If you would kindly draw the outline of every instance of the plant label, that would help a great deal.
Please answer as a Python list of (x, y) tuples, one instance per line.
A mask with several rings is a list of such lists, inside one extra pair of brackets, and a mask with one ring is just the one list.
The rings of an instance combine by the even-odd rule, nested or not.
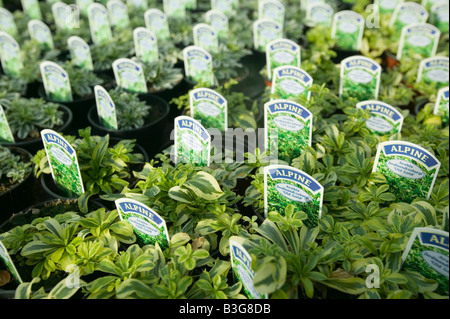
[(382, 15), (392, 15), (398, 5), (404, 2), (404, 0), (375, 0), (374, 3), (374, 4), (378, 6), (379, 12)]
[(213, 70), (213, 63), (211, 54), (205, 50), (199, 47), (195, 46), (189, 46), (183, 50), (184, 61), (185, 67), (185, 72), (187, 77), (196, 82), (211, 86), (215, 85), (215, 78)]
[(163, 250), (169, 247), (170, 240), (165, 220), (157, 213), (147, 206), (133, 199), (122, 198), (115, 201), (115, 204), (121, 220), (129, 223), (133, 227), (134, 231), (140, 242), (144, 245), (154, 245), (158, 243), (162, 250)]
[(58, 133), (52, 130), (45, 129), (41, 131), (41, 136), (51, 170), (52, 176), (55, 183), (61, 191), (63, 191), (66, 196), (71, 197), (78, 197), (84, 193), (84, 188), (76, 152), (74, 148)]
[(194, 45), (202, 48), (208, 52), (213, 53), (218, 52), (219, 46), (218, 35), (214, 28), (207, 24), (201, 23), (195, 25), (193, 29), (193, 33)]
[(185, 2), (185, 8), (188, 9), (192, 10), (197, 9), (197, 0), (184, 0)]
[(264, 107), (265, 135), (265, 146), (267, 151), (271, 154), (277, 154), (279, 159), (289, 163), (292, 159), (298, 157), (304, 152), (306, 148), (312, 144), (312, 128), (313, 116), (311, 112), (303, 106), (297, 103), (287, 100), (275, 100), (266, 103)]
[(300, 2), (301, 10), (306, 11), (308, 6), (313, 4), (324, 3), (325, 3), (325, 0), (300, 0)]
[(40, 64), (40, 70), (42, 79), (47, 97), (53, 101), (64, 102), (69, 102), (73, 100), (69, 76), (67, 72), (59, 65), (53, 62), (49, 61), (45, 61)]
[(272, 80), (273, 71), (278, 67), (283, 66), (293, 66), (299, 68), (301, 67), (301, 47), (293, 41), (286, 39), (277, 39), (268, 43), (266, 49), (266, 59), (268, 80)]
[(284, 99), (288, 100), (301, 98), (309, 101), (311, 93), (309, 90), (313, 83), (312, 77), (305, 71), (299, 67), (287, 65), (288, 66), (281, 66), (275, 69), (273, 72), (272, 86), (271, 93), (276, 95), (278, 99)]
[(138, 63), (130, 59), (124, 58), (115, 60), (113, 64), (113, 69), (117, 86), (134, 93), (147, 93), (148, 91), (145, 77), (142, 66)]
[(449, 87), (447, 87), (439, 90), (436, 103), (435, 105), (434, 112), (435, 115), (439, 115), (442, 117), (442, 121), (444, 125), (449, 125)]
[(0, 7), (0, 31), (3, 31), (7, 33), (12, 36), (16, 36), (18, 33), (17, 27), (13, 16), (9, 11), (5, 9)]
[(228, 38), (229, 26), (229, 20), (227, 16), (222, 12), (217, 10), (209, 10), (205, 15), (205, 19), (208, 24), (217, 32), (219, 39), (226, 39)]
[(283, 215), (286, 207), (291, 204), (296, 211), (302, 211), (306, 213), (308, 217), (304, 222), (307, 227), (312, 228), (317, 226), (322, 213), (323, 197), (324, 190), (323, 186), (312, 177), (299, 169), (284, 165), (272, 165), (264, 167), (264, 187), (265, 217), (267, 218), (269, 212), (275, 211)]
[(341, 63), (340, 78), (340, 87), (339, 96), (345, 99), (354, 98), (358, 101), (377, 100), (379, 92), (382, 68), (378, 63), (371, 59), (363, 56), (353, 56), (343, 60)]
[(327, 3), (317, 2), (319, 3), (312, 3), (306, 7), (306, 13), (305, 24), (310, 27), (320, 26), (331, 27), (333, 19), (335, 13), (333, 8)]
[(257, 51), (265, 52), (268, 43), (276, 39), (279, 39), (283, 37), (283, 26), (276, 22), (270, 19), (259, 19), (253, 23), (254, 46)]
[(21, 53), (19, 45), (15, 39), (7, 33), (3, 31), (0, 31), (0, 55), (3, 72), (7, 75), (13, 77), (19, 77), (21, 72), (23, 68), (23, 65), (21, 57)]
[(42, 15), (39, 3), (37, 0), (21, 0), (21, 3), (23, 11), (30, 19), (33, 19), (42, 20)]
[(429, 15), (427, 10), (421, 5), (417, 3), (413, 2), (403, 2), (398, 5), (395, 9), (392, 15), (390, 22), (390, 27), (394, 29), (396, 33), (400, 34), (402, 29), (406, 26), (413, 23), (425, 23), (427, 20)]
[(439, 89), (446, 86), (449, 86), (449, 57), (431, 57), (425, 59), (421, 61), (417, 77), (417, 83), (422, 82), (429, 84), (433, 84)]
[(190, 91), (190, 113), (192, 117), (200, 122), (205, 129), (215, 128), (223, 132), (227, 131), (228, 125), (227, 120), (228, 116), (227, 107), (227, 100), (220, 94), (213, 90), (206, 88), (198, 88)]
[(285, 13), (285, 7), (280, 1), (276, 0), (259, 0), (258, 3), (258, 18), (261, 19), (270, 19), (276, 22), (281, 25), (284, 25)]
[(88, 8), (93, 2), (94, 4), (94, 0), (76, 0), (76, 3), (80, 9), (81, 13), (85, 16), (89, 15), (88, 14)]
[(184, 19), (186, 15), (186, 8), (184, 2), (185, 1), (175, 0), (163, 0), (163, 5), (164, 13), (169, 17), (180, 19)]
[(435, 55), (437, 50), (441, 33), (440, 33), (439, 29), (432, 25), (427, 23), (416, 23), (405, 26), (402, 31), (397, 54), (397, 60), (401, 60), (402, 58), (417, 59), (421, 60), (425, 58), (432, 57)]
[(150, 30), (157, 36), (158, 40), (162, 41), (166, 41), (170, 39), (170, 32), (167, 18), (165, 14), (161, 11), (157, 9), (150, 9), (145, 12), (144, 16), (146, 28)]
[(148, 8), (148, 0), (127, 0), (127, 5), (135, 10), (142, 9), (144, 10)]
[(2, 261), (6, 268), (7, 271), (11, 273), (12, 277), (20, 284), (24, 283), (23, 282), (19, 273), (16, 268), (14, 263), (7, 250), (1, 241), (0, 242), (0, 261)]
[(52, 6), (52, 11), (54, 18), (55, 24), (58, 30), (65, 31), (71, 31), (75, 28), (77, 24), (76, 25), (77, 14), (71, 6), (64, 3), (65, 2), (57, 1)]
[(98, 85), (94, 87), (96, 102), (97, 111), (100, 123), (103, 127), (114, 130), (118, 130), (117, 116), (115, 104), (111, 98), (108, 92), (101, 86)]
[(373, 100), (369, 100), (358, 103), (356, 106), (359, 109), (368, 110), (370, 114), (370, 118), (366, 122), (366, 126), (373, 134), (381, 136), (391, 136), (401, 132), (404, 120), (403, 115), (394, 107), (386, 103), (379, 101)]
[(237, 8), (238, 1), (236, 0), (211, 0), (211, 9), (220, 11), (227, 15), (228, 17), (232, 15)]
[(30, 20), (28, 23), (28, 30), (30, 34), (31, 39), (32, 39), (39, 43), (40, 47), (44, 49), (45, 50), (50, 50), (54, 49), (54, 45), (51, 31), (50, 29), (46, 24), (39, 20)]
[(124, 29), (130, 26), (130, 22), (127, 5), (122, 2), (123, 1), (117, 0), (109, 0), (106, 5), (107, 7), (110, 25), (115, 28), (122, 29)]
[(94, 70), (93, 62), (89, 45), (81, 38), (77, 36), (71, 36), (68, 40), (68, 46), (70, 53), (72, 62), (80, 68), (92, 71)]
[(449, 2), (439, 2), (433, 5), (431, 9), (430, 16), (430, 22), (438, 28), (443, 34), (448, 33), (449, 33)]
[(365, 20), (359, 13), (349, 10), (346, 10), (335, 13), (333, 17), (331, 33), (331, 37), (336, 40), (336, 46), (342, 50), (355, 51), (360, 51), (362, 43), (364, 30), (365, 26)]
[(390, 187), (389, 191), (395, 195), (398, 202), (403, 201), (409, 203), (416, 198), (424, 198), (429, 199), (440, 168), (441, 164), (435, 156), (425, 149), (415, 144), (402, 141), (390, 141), (379, 144), (373, 168), (373, 172), (381, 173), (386, 179)]
[(94, 44), (100, 44), (108, 42), (112, 39), (112, 34), (111, 27), (109, 22), (108, 13), (107, 9), (102, 5), (98, 3), (92, 3), (88, 8), (88, 16), (91, 34), (92, 40)]
[(422, 227), (418, 227), (414, 229), (402, 256), (402, 268), (406, 270), (415, 271), (427, 278), (434, 280), (439, 284), (436, 293), (448, 295), (449, 291), (449, 232), (437, 229)]
[(15, 143), (15, 140), (11, 130), (4, 111), (3, 107), (0, 105), (0, 141), (8, 143)]
[(159, 59), (159, 55), (158, 44), (157, 39), (153, 32), (146, 28), (142, 27), (138, 27), (133, 31), (134, 41), (136, 56), (144, 61), (149, 64), (157, 63)]
[(201, 166), (210, 166), (211, 137), (207, 130), (203, 127), (201, 123), (191, 117), (185, 116), (180, 116), (175, 119), (175, 138), (174, 142), (175, 158), (175, 164), (182, 163), (189, 163)]
[(254, 286), (253, 281), (255, 274), (251, 267), (252, 261), (252, 257), (242, 245), (236, 241), (232, 239), (229, 240), (230, 252), (230, 256), (233, 273), (236, 278), (242, 283), (244, 292), (248, 299), (267, 299), (267, 296), (258, 292)]

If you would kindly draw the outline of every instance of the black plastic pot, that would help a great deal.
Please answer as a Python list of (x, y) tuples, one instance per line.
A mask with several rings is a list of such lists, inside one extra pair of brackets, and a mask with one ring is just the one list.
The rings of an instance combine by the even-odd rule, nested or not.
[(163, 134), (168, 123), (169, 110), (169, 104), (164, 100), (159, 97), (148, 94), (146, 95), (140, 95), (139, 98), (156, 109), (156, 115), (145, 125), (139, 129), (127, 130), (113, 130), (105, 128), (101, 126), (98, 117), (96, 106), (91, 104), (90, 110), (88, 112), (87, 116), (88, 122), (92, 129), (93, 134), (100, 135), (104, 135), (108, 134), (112, 137), (120, 139), (135, 139), (140, 146), (145, 150), (149, 157), (153, 157), (160, 149), (165, 142), (169, 137)]
[[(20, 183), (14, 186), (8, 190), (0, 194), (0, 205), (1, 209), (0, 214), (0, 223), (8, 219), (12, 215), (28, 207), (31, 203), (33, 199), (32, 192), (32, 188), (34, 180), (32, 177), (32, 169), (26, 176), (24, 180)], [(7, 147), (15, 154), (20, 155), (22, 161), (26, 162), (30, 161), (32, 156), (29, 152), (24, 149), (18, 147), (12, 146)]]
[(412, 115), (417, 116), (422, 109), (424, 108), (427, 103), (429, 103), (429, 100), (427, 99), (425, 99), (415, 104), (414, 109), (414, 111)]
[[(35, 139), (21, 140), (15, 142), (11, 144), (6, 143), (2, 143), (2, 145), (9, 146), (14, 146), (22, 148), (33, 154), (37, 153), (36, 152), (44, 147), (40, 137)], [(71, 109), (61, 103), (59, 106), (64, 113), (63, 121), (64, 119), (64, 124), (59, 127), (54, 129), (56, 131), (62, 133), (68, 134), (72, 128), (73, 116)]]
[(95, 102), (95, 96), (93, 93), (92, 95), (80, 98), (77, 98), (70, 102), (66, 102), (54, 101), (47, 97), (44, 87), (41, 85), (38, 91), (39, 96), (49, 102), (62, 104), (68, 107), (72, 111), (73, 117), (71, 134), (77, 135), (78, 129), (82, 129), (88, 127), (89, 123), (86, 116), (90, 108)]
[(349, 57), (358, 55), (359, 56), (363, 54), (359, 51), (348, 50), (344, 50), (337, 48), (335, 48), (332, 50), (336, 52), (336, 57), (333, 57), (332, 60), (335, 64), (340, 64), (342, 60), (343, 60)]

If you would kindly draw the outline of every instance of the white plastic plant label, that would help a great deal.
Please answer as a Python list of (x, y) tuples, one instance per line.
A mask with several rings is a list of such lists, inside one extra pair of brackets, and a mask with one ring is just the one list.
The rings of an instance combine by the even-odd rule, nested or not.
[(3, 107), (0, 104), (0, 141), (2, 142), (11, 143), (15, 143), (15, 140), (6, 117)]
[(258, 18), (261, 19), (270, 19), (280, 24), (280, 25), (284, 25), (285, 13), (285, 7), (282, 2), (281, 2), (277, 0), (259, 0), (258, 3)]
[(449, 57), (443, 57), (437, 56), (424, 59), (420, 63), (419, 69), (417, 77), (417, 83), (422, 82), (431, 85), (435, 85), (439, 89), (443, 87), (449, 86)]
[(447, 87), (439, 90), (437, 97), (437, 99), (434, 110), (434, 114), (442, 117), (442, 124), (448, 126), (449, 124), (449, 87)]
[(42, 20), (42, 15), (40, 7), (38, 0), (21, 0), (21, 3), (23, 11), (30, 19), (33, 19)]
[(152, 209), (140, 202), (132, 199), (123, 198), (115, 200), (115, 204), (121, 220), (129, 223), (133, 228), (139, 242), (143, 245), (153, 245), (158, 244), (162, 250), (164, 250), (169, 247), (170, 240), (166, 223), (164, 219)]
[(206, 88), (199, 88), (190, 91), (190, 115), (201, 123), (205, 129), (215, 128), (224, 133), (228, 127), (228, 121), (227, 100), (220, 94), (213, 90)]
[(422, 0), (421, 3), (422, 6), (429, 11), (435, 5), (439, 3), (446, 2), (448, 3), (450, 1), (446, 0)]
[(51, 31), (49, 27), (46, 24), (39, 20), (30, 20), (28, 23), (28, 30), (32, 39), (38, 42), (41, 47), (45, 50), (50, 50), (54, 49), (54, 44)]
[(207, 23), (217, 32), (219, 39), (226, 39), (228, 38), (229, 26), (229, 20), (227, 16), (222, 12), (217, 10), (210, 10), (206, 12), (205, 17), (206, 23)]
[(267, 75), (269, 80), (272, 80), (273, 71), (278, 67), (283, 66), (294, 66), (300, 68), (301, 66), (301, 47), (294, 42), (288, 39), (277, 39), (268, 43), (266, 49), (266, 55)]
[(169, 17), (180, 19), (181, 19), (185, 18), (186, 14), (186, 8), (184, 2), (185, 1), (175, 0), (163, 0), (163, 3), (164, 13)]
[(335, 13), (333, 8), (327, 3), (317, 2), (319, 3), (312, 3), (306, 7), (306, 13), (305, 24), (310, 27), (320, 26), (331, 27)]
[(128, 11), (126, 4), (119, 0), (109, 0), (106, 5), (108, 12), (109, 20), (111, 27), (120, 29), (124, 29), (130, 26), (130, 21)]
[(14, 37), (18, 34), (18, 30), (13, 16), (8, 10), (1, 7), (0, 8), (0, 31), (3, 31)]
[(383, 102), (374, 100), (369, 100), (358, 103), (356, 106), (359, 109), (368, 110), (370, 114), (370, 118), (366, 120), (366, 127), (374, 134), (380, 136), (391, 136), (401, 132), (404, 120), (403, 115), (393, 106)]
[(242, 245), (236, 241), (232, 239), (229, 240), (230, 256), (233, 273), (237, 280), (242, 283), (243, 290), (247, 298), (256, 300), (261, 299), (267, 299), (266, 295), (258, 292), (254, 287), (253, 280), (255, 276), (255, 272), (253, 271), (251, 266), (252, 262), (252, 257)]
[(309, 101), (311, 94), (310, 89), (313, 83), (312, 77), (305, 71), (299, 67), (287, 65), (278, 67), (273, 71), (273, 75), (271, 93), (275, 95), (279, 99), (293, 100), (298, 99)]
[(91, 34), (91, 37), (94, 44), (100, 44), (108, 42), (112, 39), (112, 34), (111, 27), (109, 22), (108, 13), (107, 9), (102, 5), (98, 3), (92, 3), (88, 8), (88, 15)]
[(148, 64), (152, 64), (158, 62), (159, 58), (159, 54), (158, 43), (157, 39), (153, 32), (146, 28), (142, 27), (137, 27), (133, 32), (134, 41), (136, 56)]
[(18, 284), (22, 284), (23, 282), (19, 273), (16, 267), (7, 250), (2, 242), (0, 240), (0, 261), (4, 263), (7, 271), (11, 273), (12, 277), (16, 280)]
[(268, 152), (276, 158), (290, 163), (293, 159), (298, 157), (303, 154), (307, 147), (312, 145), (313, 115), (310, 111), (303, 106), (295, 102), (287, 100), (274, 100), (266, 103), (264, 106), (265, 137), (265, 147)]
[(441, 33), (437, 27), (427, 23), (414, 23), (403, 27), (397, 54), (397, 60), (401, 61), (404, 58), (415, 59), (419, 61), (425, 58), (432, 57), (435, 55), (437, 50)]
[(323, 0), (300, 0), (300, 2), (301, 10), (306, 11), (308, 6), (314, 4), (324, 3), (327, 1)]
[(213, 53), (218, 52), (219, 46), (218, 34), (213, 27), (207, 24), (203, 23), (198, 23), (193, 28), (193, 33), (194, 45), (202, 48), (208, 52)]
[(130, 59), (124, 58), (115, 60), (113, 64), (113, 69), (117, 86), (134, 93), (147, 93), (148, 91), (144, 73), (142, 66), (138, 63)]
[(3, 72), (7, 75), (13, 77), (19, 77), (23, 68), (23, 64), (19, 45), (15, 39), (7, 33), (3, 31), (0, 31), (0, 56)]
[(343, 99), (353, 98), (357, 100), (357, 102), (369, 100), (378, 100), (382, 68), (378, 63), (371, 59), (363, 56), (353, 56), (345, 59), (341, 62), (340, 79), (340, 97), (345, 98)]
[(52, 6), (52, 12), (54, 17), (54, 21), (56, 26), (58, 30), (65, 31), (71, 31), (77, 26), (78, 12), (76, 11), (75, 6), (68, 5), (63, 2), (57, 1)]
[(220, 11), (222, 12), (229, 17), (230, 16), (233, 14), (236, 8), (236, 1), (234, 0), (211, 0), (211, 9)]
[(277, 212), (281, 215), (284, 215), (285, 209), (288, 205), (293, 205), (295, 211), (303, 211), (308, 217), (303, 223), (309, 228), (313, 228), (317, 226), (322, 214), (323, 196), (324, 190), (323, 186), (312, 177), (299, 169), (284, 165), (271, 165), (264, 168), (264, 189), (265, 211), (265, 217), (267, 217), (268, 213), (273, 211)]
[(150, 9), (145, 12), (144, 16), (146, 28), (150, 30), (155, 34), (159, 41), (165, 41), (170, 40), (170, 31), (167, 18), (163, 12), (158, 9)]
[(188, 164), (188, 163), (200, 166), (210, 166), (211, 137), (207, 130), (203, 127), (201, 123), (191, 117), (185, 116), (180, 116), (175, 119), (175, 136), (174, 140), (175, 160), (175, 164), (181, 163)]
[(268, 19), (259, 19), (253, 23), (254, 47), (258, 51), (265, 52), (268, 43), (276, 39), (283, 38), (283, 26), (276, 22), (272, 20)]
[(414, 199), (419, 198), (429, 199), (441, 165), (438, 159), (431, 153), (422, 147), (412, 143), (403, 141), (389, 141), (379, 144), (373, 168), (373, 172), (381, 173), (386, 179), (389, 186), (389, 191), (396, 196), (396, 201), (411, 203)]
[(70, 81), (68, 73), (59, 65), (53, 62), (49, 61), (45, 61), (40, 64), (40, 70), (46, 94), (49, 99), (53, 101), (62, 102), (68, 102), (73, 100), (72, 93)]
[(439, 285), (435, 292), (439, 294), (448, 296), (449, 292), (449, 232), (434, 228), (420, 227), (416, 227), (413, 231), (406, 247), (402, 255), (402, 269), (417, 272), (429, 279), (435, 280)]
[(407, 25), (414, 23), (425, 23), (429, 16), (428, 11), (421, 5), (417, 3), (413, 2), (403, 2), (397, 6), (392, 15), (390, 22), (390, 27), (394, 29), (397, 34), (400, 35), (403, 28)]
[(364, 32), (365, 24), (365, 20), (359, 13), (349, 10), (344, 10), (334, 14), (333, 19), (331, 32), (331, 36), (336, 42), (336, 46), (342, 50), (355, 51), (360, 51)]
[(430, 23), (436, 26), (443, 34), (448, 33), (449, 33), (449, 2), (447, 1), (442, 1), (437, 3), (431, 8), (430, 13)]
[(374, 3), (374, 4), (378, 6), (379, 12), (380, 14), (385, 15), (392, 15), (398, 5), (404, 2), (404, 0), (375, 0)]
[(54, 182), (65, 195), (71, 198), (78, 197), (84, 193), (84, 188), (82, 180), (76, 152), (74, 148), (58, 133), (52, 130), (47, 129), (40, 132), (44, 146)]
[(92, 71), (94, 70), (93, 62), (89, 45), (81, 38), (77, 36), (71, 36), (68, 40), (68, 46), (70, 53), (72, 62), (80, 68)]
[(195, 46), (189, 46), (183, 50), (183, 54), (185, 67), (185, 72), (187, 77), (196, 82), (211, 86), (215, 85), (215, 78), (213, 68), (213, 63), (211, 54), (205, 50), (199, 47)]
[(118, 130), (117, 116), (115, 104), (108, 93), (102, 86), (98, 85), (94, 87), (94, 89), (96, 102), (96, 106), (100, 124), (107, 129)]

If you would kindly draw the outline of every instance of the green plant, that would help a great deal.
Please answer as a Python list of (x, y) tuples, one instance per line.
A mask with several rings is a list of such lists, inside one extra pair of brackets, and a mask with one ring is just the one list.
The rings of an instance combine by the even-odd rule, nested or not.
[[(5, 111), (12, 133), (21, 140), (30, 139), (35, 139), (40, 138), (40, 131), (43, 129), (53, 129), (63, 124), (64, 122), (63, 113), (58, 104), (45, 102), (43, 99), (36, 99), (16, 98), (8, 106)], [(29, 111), (33, 109), (33, 113)]]
[(95, 86), (103, 84), (104, 80), (98, 76), (93, 72), (88, 70), (79, 68), (72, 63), (74, 62), (68, 61), (62, 65), (63, 69), (67, 72), (70, 80), (71, 89), (74, 96), (81, 98), (93, 95)]
[(23, 160), (20, 155), (8, 148), (0, 145), (0, 193), (7, 191), (17, 184), (21, 183), (32, 170), (31, 163)]
[(184, 76), (182, 69), (175, 67), (175, 61), (172, 59), (167, 59), (160, 55), (158, 62), (152, 63), (150, 64), (138, 59), (138, 61), (143, 67), (144, 72), (147, 84), (150, 92), (158, 92), (172, 89), (181, 82)]

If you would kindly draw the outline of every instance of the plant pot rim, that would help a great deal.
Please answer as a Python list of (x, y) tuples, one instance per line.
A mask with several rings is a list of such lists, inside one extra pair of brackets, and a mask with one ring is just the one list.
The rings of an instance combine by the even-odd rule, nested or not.
[[(60, 103), (52, 102), (53, 103), (58, 104), (61, 109), (66, 113), (68, 117), (64, 124), (57, 130), (55, 131), (59, 132), (63, 132), (72, 124), (73, 120), (73, 113), (71, 109), (65, 105)], [(31, 144), (39, 142), (41, 139), (39, 136), (39, 138), (24, 140), (17, 141), (14, 143), (8, 143), (2, 142), (1, 144), (4, 146), (15, 146), (20, 147), (27, 146)]]
[[(25, 183), (31, 178), (33, 172), (34, 171), (30, 170), (25, 177), (23, 181), (12, 186), (12, 187), (1, 193), (0, 192), (0, 197), (1, 197), (6, 194), (13, 191), (17, 188)], [(28, 158), (28, 162), (31, 162), (32, 154), (26, 150), (18, 146), (12, 145), (6, 145), (4, 146), (8, 148), (12, 151), (16, 151), (23, 154), (18, 154), (20, 155), (24, 155)]]
[(169, 115), (170, 111), (170, 106), (166, 101), (159, 97), (152, 94), (148, 94), (144, 96), (139, 95), (139, 99), (152, 99), (156, 101), (155, 105), (161, 106), (163, 109), (163, 114), (158, 118), (149, 123), (147, 123), (143, 126), (139, 128), (133, 129), (121, 130), (117, 130), (106, 128), (100, 125), (98, 118), (98, 114), (96, 117), (94, 114), (96, 111), (96, 105), (91, 106), (88, 112), (88, 120), (91, 125), (98, 129), (107, 133), (125, 133), (123, 134), (134, 132), (142, 131), (149, 127), (153, 126), (159, 123), (165, 119)]

